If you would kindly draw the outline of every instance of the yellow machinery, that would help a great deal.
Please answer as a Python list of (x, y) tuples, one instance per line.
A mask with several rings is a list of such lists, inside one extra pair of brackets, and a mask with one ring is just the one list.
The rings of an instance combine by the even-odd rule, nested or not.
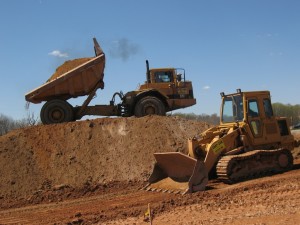
[[(195, 105), (196, 101), (193, 94), (192, 82), (185, 79), (185, 70), (181, 68), (163, 68), (149, 69), (149, 64), (146, 60), (147, 71), (146, 76), (146, 82), (136, 90), (125, 93), (119, 92), (114, 93), (110, 104), (89, 106), (89, 104), (96, 94), (96, 92), (99, 88), (104, 89), (104, 79), (105, 55), (95, 37), (94, 40), (94, 48), (96, 56), (88, 61), (52, 80), (31, 91), (24, 96), (27, 102), (37, 103), (46, 102), (43, 106), (40, 113), (41, 119), (44, 124), (48, 124), (68, 122), (80, 119), (86, 115), (113, 116), (120, 116), (124, 117), (135, 116), (140, 117), (153, 114), (158, 115), (164, 115), (170, 111)], [(67, 100), (87, 95), (86, 99), (82, 105), (73, 107)], [(117, 95), (120, 99), (120, 103), (115, 104), (115, 98)]]
[(134, 115), (139, 117), (151, 114), (164, 115), (166, 112), (174, 110), (191, 106), (196, 104), (196, 99), (194, 98), (193, 91), (192, 82), (185, 79), (185, 70), (182, 68), (157, 68), (149, 69), (149, 64), (147, 59), (146, 62), (146, 66), (147, 70), (146, 75), (146, 82), (140, 86), (137, 90), (126, 93), (123, 99), (123, 104), (127, 109), (127, 114)]
[(220, 119), (220, 125), (209, 129), (199, 135), (189, 139), (188, 142), (189, 155), (185, 155), (177, 152), (159, 153), (154, 154), (156, 161), (153, 172), (149, 179), (149, 186), (145, 188), (148, 190), (166, 190), (180, 192), (192, 192), (204, 190), (210, 177), (214, 176), (226, 183), (233, 183), (271, 173), (289, 170), (293, 164), (293, 158), (291, 151), (294, 147), (299, 145), (290, 132), (288, 120), (283, 117), (275, 117), (273, 113), (269, 91), (242, 92), (239, 88), (236, 93), (225, 95), (222, 91), (221, 95), (222, 99)]

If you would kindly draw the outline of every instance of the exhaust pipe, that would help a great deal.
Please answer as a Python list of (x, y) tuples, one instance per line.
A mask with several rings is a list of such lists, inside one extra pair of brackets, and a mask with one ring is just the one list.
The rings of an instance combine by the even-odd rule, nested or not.
[(150, 83), (150, 74), (149, 63), (147, 59), (146, 62), (146, 77), (147, 83)]

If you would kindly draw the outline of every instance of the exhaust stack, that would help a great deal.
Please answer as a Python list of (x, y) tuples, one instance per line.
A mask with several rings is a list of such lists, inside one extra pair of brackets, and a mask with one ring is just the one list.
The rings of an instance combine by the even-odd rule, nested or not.
[(149, 63), (147, 59), (146, 62), (146, 77), (147, 83), (148, 83), (152, 82), (150, 80), (150, 74)]

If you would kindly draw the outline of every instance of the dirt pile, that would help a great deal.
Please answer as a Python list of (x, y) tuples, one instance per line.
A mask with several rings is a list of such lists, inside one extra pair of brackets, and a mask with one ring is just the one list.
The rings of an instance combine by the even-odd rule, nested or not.
[(202, 122), (191, 121), (175, 117), (148, 116), (141, 118), (102, 118), (93, 120), (51, 125), (41, 125), (13, 131), (0, 137), (0, 166), (1, 170), (0, 183), (0, 198), (11, 199), (27, 198), (34, 193), (47, 188), (59, 189), (63, 187), (81, 188), (88, 184), (91, 186), (99, 184), (104, 185), (119, 181), (144, 181), (152, 171), (154, 161), (153, 152), (175, 151), (186, 152), (187, 138), (201, 132), (210, 126)]
[[(147, 116), (142, 118), (101, 118), (93, 120), (80, 121), (62, 124), (46, 125), (41, 125), (13, 131), (0, 137), (0, 166), (1, 170), (0, 183), (0, 208), (48, 201), (57, 201), (58, 199), (75, 198), (79, 196), (86, 196), (87, 192), (106, 192), (112, 189), (125, 189), (130, 186), (143, 183), (147, 179), (153, 168), (154, 161), (153, 152), (177, 151), (187, 153), (187, 139), (207, 129), (210, 126), (202, 122), (187, 120), (176, 117)], [(300, 148), (296, 148), (293, 152), (295, 159), (300, 157)], [(295, 137), (300, 140), (300, 133), (296, 133)]]
[(77, 59), (69, 60), (64, 62), (62, 65), (57, 68), (55, 72), (47, 81), (48, 82), (53, 80), (57, 78), (63, 74), (71, 70), (88, 61), (92, 59), (93, 58), (79, 58)]

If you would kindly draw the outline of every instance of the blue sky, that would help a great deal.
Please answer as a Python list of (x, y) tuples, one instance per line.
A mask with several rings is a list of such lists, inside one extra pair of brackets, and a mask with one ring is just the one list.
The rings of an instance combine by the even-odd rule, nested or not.
[[(64, 61), (77, 58), (94, 56), (92, 37), (96, 37), (106, 54), (105, 89), (97, 91), (97, 97), (90, 104), (108, 104), (114, 92), (121, 91), (125, 92), (135, 89), (145, 81), (145, 59), (150, 60), (150, 67), (183, 67), (186, 71), (186, 77), (193, 82), (195, 96), (198, 104), (178, 112), (192, 112), (196, 114), (206, 114), (219, 113), (220, 92), (230, 93), (239, 88), (245, 91), (256, 90), (271, 90), (272, 101), (287, 104), (299, 104), (300, 58), (300, 1), (294, 0), (193, 0), (122, 0), (26, 0), (0, 0), (0, 66), (1, 70), (0, 95), (0, 113), (18, 120), (26, 116), (24, 95), (28, 92), (44, 83)], [(38, 116), (43, 104), (31, 104), (29, 110)], [(126, 55), (122, 55), (118, 48), (121, 43), (125, 43), (128, 51)], [(83, 97), (69, 101), (74, 105), (82, 105)]]

